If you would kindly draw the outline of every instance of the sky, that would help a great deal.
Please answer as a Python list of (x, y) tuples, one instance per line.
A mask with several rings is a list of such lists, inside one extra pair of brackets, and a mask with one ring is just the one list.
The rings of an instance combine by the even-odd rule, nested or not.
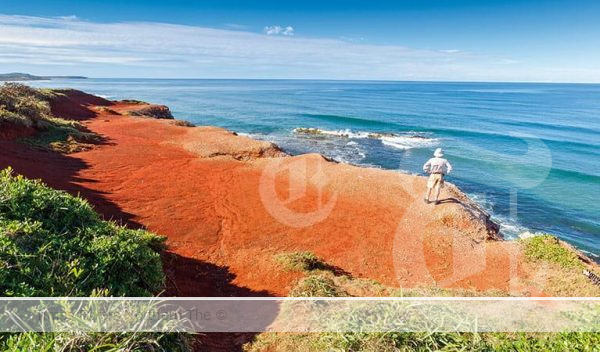
[(375, 80), (579, 82), (600, 82), (600, 0), (577, 0), (432, 0), (360, 1), (348, 0), (292, 1), (240, 1), (226, 0), (192, 1), (32, 0), (24, 1), (0, 0), (0, 72), (24, 72), (41, 75), (82, 75), (91, 77), (304, 79)]

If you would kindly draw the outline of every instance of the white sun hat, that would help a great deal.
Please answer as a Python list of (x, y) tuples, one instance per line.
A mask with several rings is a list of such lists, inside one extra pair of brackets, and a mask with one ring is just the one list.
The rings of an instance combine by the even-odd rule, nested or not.
[(435, 150), (433, 155), (436, 157), (440, 157), (440, 158), (444, 156), (444, 153), (442, 148), (438, 148)]

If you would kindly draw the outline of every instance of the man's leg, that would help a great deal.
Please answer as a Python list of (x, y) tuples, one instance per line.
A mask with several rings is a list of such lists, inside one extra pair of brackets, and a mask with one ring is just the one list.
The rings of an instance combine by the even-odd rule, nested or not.
[(425, 202), (428, 203), (429, 203), (430, 196), (431, 194), (432, 188), (429, 188), (428, 186), (428, 190), (425, 198), (424, 199)]
[(441, 189), (441, 183), (442, 182), (438, 181), (435, 186), (435, 202), (437, 203), (439, 201), (439, 197)]

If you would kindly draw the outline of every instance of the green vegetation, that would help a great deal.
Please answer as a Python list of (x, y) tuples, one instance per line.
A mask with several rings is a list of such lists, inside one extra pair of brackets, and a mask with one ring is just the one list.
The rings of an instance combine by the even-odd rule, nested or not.
[(163, 285), (162, 267), (158, 251), (162, 248), (163, 239), (146, 231), (128, 229), (110, 222), (103, 221), (86, 201), (52, 189), (37, 181), (32, 181), (20, 176), (13, 176), (10, 168), (0, 172), (0, 264), (0, 296), (86, 296), (99, 289), (107, 289), (112, 296), (148, 296), (159, 291)]
[(345, 273), (339, 273), (340, 270), (327, 263), (311, 252), (306, 251), (286, 252), (275, 255), (274, 258), (284, 271), (303, 272), (309, 276), (300, 279), (289, 295), (293, 297), (335, 297), (344, 296), (367, 297), (380, 297), (384, 296), (393, 297), (423, 297), (427, 296), (444, 297), (458, 296), (463, 297), (490, 296), (508, 296), (505, 292), (497, 290), (491, 290), (483, 292), (467, 289), (448, 289), (433, 287), (422, 287), (407, 289), (397, 288), (386, 286), (372, 279), (356, 278), (350, 276)]
[(324, 269), (326, 266), (323, 261), (311, 252), (290, 252), (288, 253), (282, 253), (275, 256), (275, 260), (282, 266), (284, 270), (289, 271), (300, 271), (304, 272), (309, 271), (320, 269)]
[(0, 74), (0, 81), (21, 81), (42, 80), (46, 80), (56, 78), (79, 79), (84, 79), (87, 77), (79, 76), (39, 76), (23, 73), (14, 72), (12, 73)]
[(100, 137), (92, 133), (87, 132), (84, 126), (77, 121), (67, 120), (53, 116), (50, 107), (50, 101), (61, 93), (47, 89), (35, 89), (22, 84), (14, 83), (6, 83), (0, 87), (0, 127), (9, 127), (25, 129), (30, 128), (38, 132), (35, 136), (23, 139), (23, 141), (35, 147), (67, 153), (90, 149), (94, 143), (101, 141)]
[(296, 128), (294, 131), (295, 133), (313, 135), (322, 135), (323, 133), (320, 129), (314, 128)]
[(32, 352), (39, 351), (52, 352), (56, 351), (73, 352), (93, 351), (102, 352), (144, 352), (149, 351), (160, 352), (182, 352), (191, 351), (188, 341), (180, 334), (137, 333), (139, 334), (125, 333), (25, 333), (21, 334), (13, 334), (0, 337), (0, 348), (5, 352)]
[(244, 345), (246, 351), (319, 351), (363, 351), (367, 352), (390, 351), (505, 351), (597, 351), (597, 347), (600, 343), (600, 333), (557, 333), (553, 334), (545, 333), (460, 333), (391, 333), (265, 333), (261, 334), (255, 343)]
[(24, 142), (36, 148), (50, 150), (66, 154), (93, 149), (94, 145), (102, 141), (102, 138), (97, 135), (92, 133), (84, 132), (82, 127), (78, 122), (58, 119), (53, 119), (56, 125), (51, 126), (35, 136), (23, 139)]
[(543, 235), (520, 240), (527, 263), (526, 264), (532, 267), (532, 272), (538, 272), (543, 281), (537, 284), (548, 294), (554, 296), (580, 296), (595, 297), (600, 296), (600, 288), (592, 283), (583, 273), (583, 268), (595, 272), (595, 268), (588, 265), (581, 259), (575, 250), (551, 235)]
[(48, 128), (51, 123), (49, 119), (53, 117), (47, 100), (51, 97), (51, 93), (47, 91), (43, 91), (32, 88), (25, 85), (14, 83), (5, 83), (0, 89), (0, 123), (12, 123), (28, 127), (32, 127), (38, 129), (43, 129)]
[(36, 80), (40, 80), (45, 79), (45, 77), (32, 75), (31, 74), (14, 72), (12, 73), (0, 74), (0, 80), (5, 81), (17, 81)]
[(521, 240), (524, 248), (524, 254), (529, 260), (536, 261), (545, 261), (559, 265), (564, 268), (574, 268), (578, 269), (583, 268), (582, 262), (574, 251), (564, 246), (556, 237), (549, 235), (542, 235)]
[(347, 294), (336, 285), (332, 278), (322, 275), (314, 274), (300, 280), (298, 283), (290, 293), (290, 296), (295, 297), (338, 297), (347, 296)]
[[(11, 168), (0, 171), (0, 295), (12, 297), (39, 296), (149, 296), (160, 292), (164, 286), (164, 276), (159, 252), (163, 247), (164, 238), (142, 230), (131, 230), (111, 222), (103, 221), (85, 200), (50, 188), (39, 181), (33, 181), (20, 176), (13, 176)], [(151, 350), (186, 351), (188, 345), (185, 335), (149, 333), (26, 333), (22, 334), (0, 334), (0, 349), (4, 351), (142, 351)]]

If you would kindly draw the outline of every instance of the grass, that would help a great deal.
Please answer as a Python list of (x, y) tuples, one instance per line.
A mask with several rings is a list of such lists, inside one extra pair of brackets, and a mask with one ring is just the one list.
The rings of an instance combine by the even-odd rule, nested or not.
[(0, 87), (0, 127), (7, 128), (13, 126), (19, 128), (31, 128), (38, 132), (32, 137), (24, 138), (22, 141), (36, 148), (55, 151), (62, 153), (70, 153), (90, 149), (96, 143), (100, 142), (101, 138), (97, 135), (90, 133), (78, 121), (66, 120), (53, 116), (50, 106), (50, 101), (63, 93), (47, 89), (35, 89), (22, 84), (14, 83), (6, 83)]
[(576, 333), (428, 333), (283, 333), (271, 333), (261, 334), (259, 339), (254, 343), (245, 345), (244, 349), (249, 352), (262, 351), (287, 351), (291, 350), (308, 352), (319, 351), (363, 351), (367, 352), (390, 351), (507, 351), (597, 351), (597, 347), (600, 343), (600, 333), (590, 333), (578, 332)]
[(11, 123), (27, 127), (42, 129), (46, 127), (51, 123), (47, 119), (52, 116), (48, 101), (52, 96), (51, 92), (37, 90), (21, 84), (15, 83), (5, 83), (0, 88), (0, 124)]
[(600, 296), (600, 287), (592, 283), (587, 277), (583, 275), (583, 268), (598, 273), (593, 266), (587, 265), (584, 261), (580, 259), (576, 251), (563, 243), (553, 236), (549, 235), (543, 235), (519, 240), (526, 260), (525, 264), (531, 267), (530, 271), (541, 273), (543, 289), (545, 293), (554, 296), (578, 296), (595, 297)]
[(0, 260), (3, 264), (0, 270), (0, 296), (86, 296), (98, 289), (107, 289), (110, 294), (120, 296), (148, 296), (161, 290), (164, 280), (159, 252), (162, 248), (163, 238), (142, 230), (132, 230), (102, 220), (85, 200), (50, 188), (38, 181), (29, 180), (21, 176), (13, 176), (11, 168), (0, 171)]
[(348, 295), (340, 288), (339, 288), (331, 278), (323, 275), (314, 274), (300, 280), (296, 286), (291, 290), (290, 295), (292, 297), (342, 297)]
[[(39, 296), (102, 296), (149, 296), (159, 293), (164, 287), (164, 277), (160, 255), (163, 246), (164, 238), (143, 230), (133, 230), (103, 220), (85, 200), (50, 188), (40, 182), (13, 175), (12, 169), (0, 170), (0, 296), (16, 297)], [(124, 334), (114, 333), (24, 333), (20, 334), (0, 334), (0, 351), (140, 351), (187, 351), (189, 346), (186, 335), (151, 333)]]
[(556, 264), (564, 268), (582, 269), (583, 265), (582, 262), (574, 251), (564, 246), (556, 237), (549, 235), (543, 235), (520, 240), (524, 249), (525, 256), (531, 261), (539, 262), (540, 261), (544, 261)]
[(313, 253), (304, 251), (305, 252), (294, 252), (282, 253), (275, 256), (275, 260), (281, 265), (284, 270), (289, 271), (296, 271), (305, 272), (314, 270), (323, 269), (326, 267), (325, 263), (320, 259)]
[(300, 279), (290, 293), (291, 296), (300, 297), (314, 297), (321, 293), (326, 297), (350, 296), (363, 297), (424, 297), (428, 296), (445, 297), (457, 296), (464, 297), (487, 296), (499, 297), (508, 295), (500, 290), (478, 291), (470, 289), (448, 289), (433, 287), (422, 287), (405, 289), (386, 286), (372, 279), (358, 278), (352, 277), (346, 273), (340, 274), (339, 269), (327, 263), (310, 251), (282, 252), (273, 257), (283, 271), (299, 272), (306, 273), (307, 277)]
[(281, 266), (284, 271), (303, 272), (309, 274), (309, 276), (302, 278), (290, 292), (290, 296), (295, 297), (339, 297), (348, 295), (334, 283), (334, 275), (328, 271), (329, 266), (323, 261), (317, 257), (314, 253), (305, 251), (298, 251), (296, 252), (288, 252), (275, 255), (275, 260)]
[[(304, 333), (283, 333), (265, 332), (256, 336), (254, 341), (243, 346), (245, 351), (325, 351), (496, 351), (561, 351), (565, 350), (588, 351), (597, 351), (600, 344), (600, 334), (588, 332), (552, 333), (436, 333), (412, 332), (326, 332)], [(404, 297), (429, 296), (458, 296), (462, 297), (483, 296), (507, 296), (504, 292), (494, 290), (483, 292), (465, 289), (420, 288), (400, 289), (389, 287), (371, 280), (351, 277), (347, 275), (336, 275), (330, 271), (319, 269), (313, 269), (312, 263), (316, 260), (321, 268), (329, 265), (309, 252), (282, 253), (276, 257), (284, 269), (304, 272), (307, 276), (301, 279), (291, 291), (289, 296), (306, 297), (376, 296), (400, 296)], [(563, 265), (571, 270), (579, 269), (580, 262), (576, 254), (550, 237), (543, 237), (524, 240), (527, 256), (533, 260), (547, 260), (558, 266)], [(351, 310), (338, 309), (319, 317), (317, 321), (325, 320), (328, 325), (342, 324), (339, 330), (347, 329), (344, 324), (360, 326), (365, 323), (364, 318), (370, 316), (377, 307), (369, 304), (362, 308), (358, 305), (352, 305)], [(285, 327), (285, 316), (293, 316), (297, 322), (297, 314), (304, 314), (301, 304), (314, 304), (301, 301), (299, 306), (287, 301), (281, 312)], [(380, 312), (375, 315), (384, 320), (375, 323), (386, 324), (393, 323), (398, 315), (398, 308), (388, 312)], [(389, 309), (388, 303), (381, 309)], [(312, 321), (309, 316), (306, 321)], [(393, 319), (386, 323), (386, 319)]]
[(175, 352), (183, 352), (192, 351), (189, 342), (181, 338), (182, 334), (167, 334), (145, 333), (134, 334), (129, 333), (24, 333), (22, 334), (13, 334), (0, 337), (0, 344), (4, 352), (65, 351), (79, 352), (84, 351), (111, 352), (144, 352), (148, 351)]
[(64, 154), (68, 154), (92, 149), (97, 144), (102, 142), (102, 138), (94, 133), (85, 132), (85, 128), (75, 121), (64, 120), (56, 118), (50, 119), (53, 123), (33, 137), (23, 138), (21, 141), (36, 148), (44, 150), (50, 150)]

